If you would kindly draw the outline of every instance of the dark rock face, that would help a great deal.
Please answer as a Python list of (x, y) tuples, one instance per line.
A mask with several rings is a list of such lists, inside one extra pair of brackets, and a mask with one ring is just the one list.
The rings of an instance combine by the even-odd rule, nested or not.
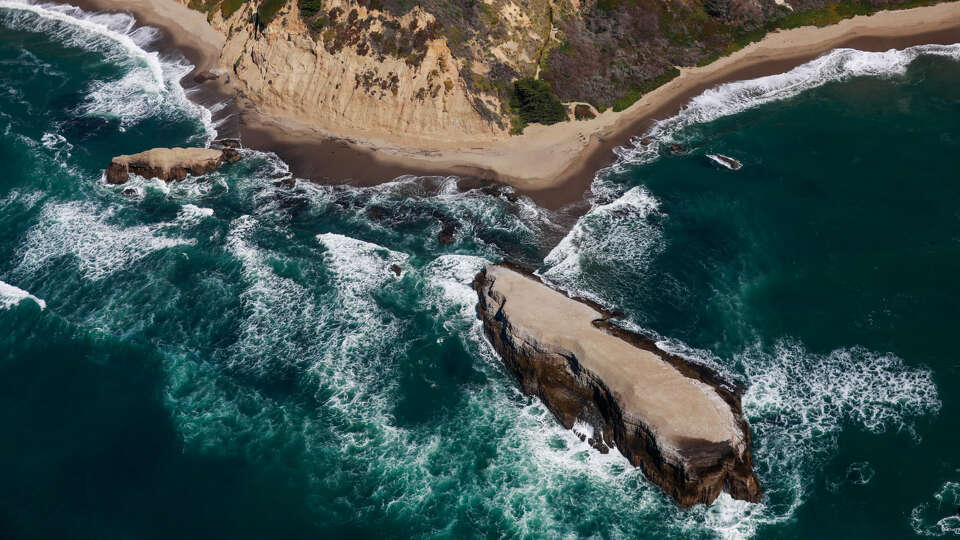
[[(732, 413), (742, 444), (739, 450), (727, 441), (718, 443), (695, 438), (681, 438), (678, 447), (658, 438), (665, 432), (664, 427), (637, 421), (644, 416), (626, 408), (621, 386), (611, 385), (591, 372), (574, 350), (568, 350), (541, 337), (533, 338), (524, 329), (516, 327), (505, 312), (506, 299), (494, 288), (494, 280), (485, 268), (472, 283), (480, 298), (477, 310), (489, 339), (526, 394), (538, 396), (565, 428), (572, 429), (578, 422), (592, 425), (593, 435), (576, 434), (604, 454), (614, 445), (634, 466), (640, 467), (647, 478), (675, 499), (680, 507), (689, 507), (700, 503), (711, 504), (723, 490), (735, 498), (758, 503), (763, 492), (753, 471), (748, 427), (742, 415), (739, 390), (732, 388), (709, 369), (663, 352), (648, 339), (610, 325), (604, 318), (593, 321), (593, 326), (636, 347), (640, 351), (652, 352), (696, 384), (706, 384), (716, 392)], [(536, 277), (528, 276), (540, 287), (545, 287)], [(581, 355), (585, 349), (574, 347)]]
[(454, 222), (449, 223), (445, 223), (442, 228), (438, 236), (438, 240), (440, 244), (447, 245), (451, 245), (455, 240), (455, 234), (458, 228), (458, 224)]
[(158, 178), (166, 181), (183, 180), (189, 175), (201, 175), (214, 171), (224, 163), (231, 163), (241, 158), (239, 152), (231, 148), (218, 149), (206, 148), (156, 148), (136, 154), (116, 156), (111, 162), (106, 171), (106, 181), (112, 184), (121, 184), (127, 181), (131, 172), (147, 178)]
[(204, 71), (196, 74), (193, 78), (194, 82), (201, 84), (205, 83), (209, 81), (219, 79), (219, 75), (208, 71)]
[(241, 159), (241, 154), (239, 151), (242, 147), (241, 139), (233, 138), (224, 138), (215, 140), (211, 144), (211, 148), (221, 150), (223, 154), (223, 161), (226, 163), (233, 163)]

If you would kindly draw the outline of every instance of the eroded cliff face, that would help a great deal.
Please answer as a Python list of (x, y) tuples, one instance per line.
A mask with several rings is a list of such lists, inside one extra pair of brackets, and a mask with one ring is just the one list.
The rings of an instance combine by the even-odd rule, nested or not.
[[(489, 339), (526, 394), (538, 396), (568, 430), (580, 425), (580, 435), (604, 454), (613, 446), (683, 507), (712, 502), (724, 491), (736, 498), (757, 503), (763, 494), (752, 468), (749, 428), (742, 414), (739, 395), (709, 370), (663, 352), (645, 338), (611, 327), (597, 309), (568, 298), (540, 283), (536, 278), (502, 266), (491, 266), (482, 271), (473, 283), (479, 297), (478, 312)], [(537, 306), (529, 316), (523, 316), (518, 304)]]
[(586, 120), (609, 108), (619, 112), (680, 73), (677, 67), (701, 65), (761, 38), (767, 31), (810, 24), (828, 24), (853, 15), (910, 5), (907, 0), (556, 0), (346, 0), (176, 0), (207, 14), (209, 22), (228, 38), (220, 63), (256, 107), (271, 115), (291, 118), (337, 135), (424, 147), (428, 141), (457, 145), (489, 142), (521, 130), (526, 123), (560, 121), (564, 115), (544, 115), (525, 110), (522, 93), (514, 84), (518, 80), (540, 79), (533, 109), (565, 103), (566, 116)]
[(499, 112), (501, 105), (497, 96), (468, 90), (459, 70), (460, 64), (453, 58), (444, 37), (422, 37), (416, 53), (402, 57), (373, 50), (369, 45), (393, 27), (426, 29), (434, 22), (433, 16), (415, 8), (399, 17), (337, 0), (325, 0), (324, 7), (341, 19), (342, 34), (312, 31), (305, 25), (296, 1), (290, 0), (267, 25), (257, 18), (255, 4), (246, 2), (224, 19), (222, 9), (212, 9), (208, 15), (209, 22), (227, 37), (220, 62), (243, 94), (263, 112), (318, 127), (340, 135), (381, 138), (402, 143), (404, 138), (443, 142), (502, 138), (506, 129)]

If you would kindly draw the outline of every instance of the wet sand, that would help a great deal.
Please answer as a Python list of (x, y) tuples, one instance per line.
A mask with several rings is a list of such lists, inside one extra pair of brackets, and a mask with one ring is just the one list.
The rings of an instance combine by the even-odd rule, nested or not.
[(202, 81), (196, 75), (218, 70), (219, 52), (225, 38), (207, 25), (203, 15), (171, 0), (72, 0), (85, 10), (130, 12), (141, 23), (159, 28), (164, 36), (154, 49), (181, 51), (197, 68), (182, 81), (190, 97), (204, 106), (230, 101), (216, 116), (221, 137), (240, 137), (246, 147), (275, 152), (296, 176), (322, 182), (374, 185), (405, 175), (461, 176), (473, 181), (496, 181), (511, 185), (548, 209), (565, 208), (574, 214), (585, 209), (584, 197), (597, 171), (615, 162), (614, 149), (646, 131), (656, 121), (674, 116), (692, 98), (718, 84), (782, 73), (836, 48), (846, 47), (869, 51), (881, 51), (923, 44), (951, 44), (960, 42), (960, 2), (855, 17), (824, 28), (807, 27), (771, 33), (762, 40), (704, 67), (683, 68), (680, 77), (651, 92), (621, 114), (607, 111), (594, 120), (528, 127), (524, 134), (469, 148), (403, 145), (395, 143), (337, 137), (286, 118), (268, 118), (257, 111), (255, 105), (238, 94), (230, 82), (231, 73), (221, 67), (219, 79)]

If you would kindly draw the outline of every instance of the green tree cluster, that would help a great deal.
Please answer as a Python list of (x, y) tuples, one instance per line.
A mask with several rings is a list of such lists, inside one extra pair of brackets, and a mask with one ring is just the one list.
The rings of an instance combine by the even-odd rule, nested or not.
[(539, 123), (548, 125), (567, 120), (567, 115), (565, 109), (559, 99), (554, 93), (550, 84), (544, 81), (529, 77), (515, 81), (510, 105), (524, 123)]

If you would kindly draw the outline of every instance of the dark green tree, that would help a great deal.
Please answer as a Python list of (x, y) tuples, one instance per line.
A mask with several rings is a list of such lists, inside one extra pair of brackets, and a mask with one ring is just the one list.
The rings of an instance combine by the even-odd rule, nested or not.
[(553, 124), (567, 119), (566, 111), (559, 99), (553, 92), (551, 85), (544, 81), (528, 77), (514, 82), (513, 94), (511, 98), (511, 106), (525, 123), (539, 123), (547, 125)]

